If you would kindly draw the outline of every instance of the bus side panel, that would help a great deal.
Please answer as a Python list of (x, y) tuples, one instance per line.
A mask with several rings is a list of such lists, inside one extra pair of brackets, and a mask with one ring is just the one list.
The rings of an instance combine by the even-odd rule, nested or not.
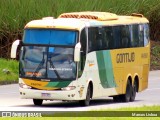
[(84, 70), (81, 77), (78, 80), (78, 86), (81, 88), (83, 88), (83, 91), (81, 93), (81, 99), (85, 99), (86, 97), (87, 90), (88, 84), (91, 80), (93, 84), (93, 97), (91, 98), (97, 98), (102, 96), (102, 94), (100, 84), (99, 76), (98, 71), (97, 60), (95, 52), (91, 52), (87, 54), (86, 59)]
[(139, 91), (141, 91), (147, 88), (148, 86), (148, 78), (147, 74), (149, 74), (149, 66), (147, 65), (143, 65), (143, 70), (142, 77), (143, 79), (142, 80), (143, 84), (142, 82), (140, 89), (139, 87)]
[(125, 51), (121, 49), (116, 49), (114, 50), (110, 50), (112, 62), (113, 68), (114, 78), (117, 86), (116, 87), (117, 95), (120, 94), (124, 94), (125, 90), (124, 92), (125, 83), (126, 83), (125, 77), (127, 76), (127, 72), (125, 70), (125, 66), (127, 66), (122, 63), (121, 64), (119, 60), (118, 62), (119, 58), (120, 60), (119, 55)]
[(112, 62), (110, 54), (110, 51), (97, 51), (96, 53), (97, 57), (97, 61), (99, 70), (99, 74), (101, 82), (102, 87), (105, 88), (111, 88), (116, 87), (116, 84), (114, 80), (114, 75), (113, 71)]
[(103, 51), (98, 51), (96, 52), (97, 60), (98, 68), (99, 78), (101, 82), (100, 84), (101, 84), (102, 95), (105, 96), (117, 95), (117, 93), (116, 88), (118, 87), (116, 82), (115, 81), (113, 67), (112, 62), (111, 55), (109, 50), (101, 50)]
[(141, 47), (142, 54), (141, 52), (142, 66), (142, 79), (139, 84), (139, 91), (138, 89), (139, 92), (147, 88), (148, 86), (148, 78), (150, 67), (150, 42), (146, 47), (142, 48)]
[[(84, 71), (81, 77), (80, 79), (79, 77), (79, 85), (81, 86), (85, 86), (84, 91), (84, 93), (86, 93), (88, 82), (86, 81), (92, 81), (93, 83), (93, 98), (96, 98), (104, 96), (108, 96), (117, 94), (116, 89), (115, 91), (116, 84), (114, 80), (113, 71), (112, 66), (111, 59), (109, 51), (102, 51), (104, 50), (95, 52), (94, 51), (87, 54), (85, 66)], [(83, 97), (86, 95), (84, 94), (82, 95), (84, 95)]]
[(113, 68), (114, 72), (114, 76), (117, 87), (116, 88), (117, 94), (122, 94), (123, 88), (123, 75), (124, 77), (123, 73), (124, 75), (123, 69), (125, 68), (119, 67), (115, 68)]
[(137, 75), (138, 76), (139, 88), (138, 90), (141, 91), (147, 88), (148, 84), (148, 77), (149, 69), (149, 65), (150, 55), (149, 48), (148, 46), (146, 47), (130, 48), (114, 50), (111, 50), (111, 54), (113, 69), (114, 76), (116, 83), (118, 87), (116, 89), (118, 94), (124, 94), (126, 91), (126, 84), (129, 76), (132, 80), (132, 84), (134, 83), (135, 75)]

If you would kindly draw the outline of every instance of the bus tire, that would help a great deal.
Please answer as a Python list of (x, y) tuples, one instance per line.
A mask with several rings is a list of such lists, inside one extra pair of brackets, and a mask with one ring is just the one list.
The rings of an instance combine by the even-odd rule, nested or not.
[(133, 102), (135, 99), (136, 95), (137, 85), (136, 81), (135, 81), (132, 88), (130, 101)]
[(34, 105), (39, 106), (41, 106), (43, 102), (43, 100), (39, 99), (33, 99), (33, 101)]
[(113, 101), (116, 102), (121, 102), (121, 98), (120, 95), (116, 95), (118, 96), (113, 96)]
[(132, 85), (130, 81), (128, 79), (126, 87), (126, 92), (123, 96), (122, 94), (121, 97), (122, 102), (129, 102), (131, 98)]
[(91, 98), (91, 86), (89, 85), (87, 89), (86, 99), (84, 100), (80, 100), (79, 103), (81, 106), (89, 106)]

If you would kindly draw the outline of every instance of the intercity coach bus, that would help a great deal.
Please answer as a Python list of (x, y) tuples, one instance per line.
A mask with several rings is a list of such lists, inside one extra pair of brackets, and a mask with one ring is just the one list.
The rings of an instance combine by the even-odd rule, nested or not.
[(146, 89), (148, 85), (148, 77), (150, 66), (150, 52), (149, 29), (149, 21), (141, 14), (133, 14), (129, 16), (122, 16), (106, 12), (86, 12), (79, 12), (63, 13), (57, 18), (47, 17), (29, 22), (24, 29), (23, 40), (17, 40), (12, 44), (11, 53), (11, 59), (16, 57), (17, 46), (21, 45), (21, 49), (19, 61), (19, 89), (21, 98), (26, 99), (33, 99), (33, 103), (36, 105), (42, 105), (43, 100), (57, 100), (78, 101), (83, 106), (87, 106), (90, 104), (90, 100), (93, 99), (107, 96), (112, 97), (115, 102), (119, 101), (124, 102), (134, 101), (135, 99), (136, 93)]

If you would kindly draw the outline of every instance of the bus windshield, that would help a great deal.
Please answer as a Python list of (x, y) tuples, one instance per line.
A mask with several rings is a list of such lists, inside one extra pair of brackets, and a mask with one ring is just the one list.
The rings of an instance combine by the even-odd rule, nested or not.
[(29, 78), (45, 79), (56, 80), (72, 80), (76, 79), (76, 64), (73, 59), (74, 57), (74, 46), (76, 42), (77, 33), (74, 31), (46, 30), (40, 30), (37, 29), (33, 30), (26, 30), (23, 39), (24, 46), (23, 46), (21, 51), (20, 66), (20, 77)]
[(26, 29), (24, 33), (23, 42), (23, 43), (28, 44), (41, 44), (50, 45), (48, 44), (53, 45), (68, 45), (72, 46), (75, 45), (76, 41), (77, 33), (76, 31), (63, 30), (53, 29)]

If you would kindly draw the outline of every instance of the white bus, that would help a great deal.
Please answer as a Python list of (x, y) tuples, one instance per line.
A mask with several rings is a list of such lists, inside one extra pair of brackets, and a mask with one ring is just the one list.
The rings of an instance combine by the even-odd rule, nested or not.
[(72, 13), (63, 13), (56, 19), (49, 17), (38, 20), (34, 20), (28, 23), (25, 27), (22, 41), (17, 40), (13, 43), (11, 53), (12, 58), (16, 57), (17, 46), (21, 43), (21, 48), (19, 72), (19, 89), (21, 98), (26, 99), (33, 99), (34, 105), (42, 105), (43, 100), (77, 100), (83, 106), (88, 106), (91, 99), (107, 96), (113, 97), (113, 101), (120, 101), (127, 102), (135, 100), (136, 92), (139, 92), (147, 88), (148, 84), (148, 78), (150, 59), (149, 24), (148, 20), (142, 14), (133, 14), (130, 16), (120, 16), (112, 13), (102, 12), (74, 12)]

